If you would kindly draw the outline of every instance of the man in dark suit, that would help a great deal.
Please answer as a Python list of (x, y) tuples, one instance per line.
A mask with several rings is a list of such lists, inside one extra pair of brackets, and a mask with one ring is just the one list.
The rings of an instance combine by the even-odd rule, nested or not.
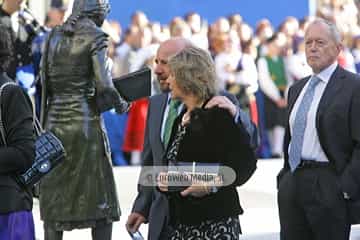
[(305, 34), (306, 54), (307, 61), (313, 71), (313, 75), (297, 82), (290, 88), (288, 96), (288, 111), (287, 126), (284, 144), (285, 161), (284, 166), (278, 176), (278, 201), (282, 240), (342, 240), (349, 239), (350, 225), (350, 204), (359, 199), (360, 195), (360, 126), (359, 122), (360, 114), (360, 77), (345, 70), (338, 65), (337, 58), (341, 50), (341, 37), (335, 26), (322, 19), (315, 19), (308, 27)]
[[(155, 70), (161, 89), (163, 93), (154, 96), (150, 98), (144, 144), (142, 156), (143, 166), (165, 166), (168, 164), (163, 161), (163, 155), (165, 151), (164, 140), (165, 123), (169, 110), (169, 99), (170, 101), (168, 81), (166, 81), (170, 73), (168, 65), (168, 59), (192, 43), (182, 38), (174, 38), (162, 43), (159, 47), (155, 61), (157, 65)], [(155, 189), (155, 186), (151, 187), (142, 186), (140, 183), (138, 186), (138, 194), (134, 204), (132, 212), (129, 216), (126, 225), (127, 229), (132, 232), (136, 231), (142, 223), (149, 222), (149, 229), (148, 240), (167, 239), (167, 234), (166, 227), (168, 226), (169, 216), (168, 201), (166, 197)], [(238, 124), (243, 124), (246, 128), (251, 138), (254, 149), (257, 145), (257, 135), (255, 126), (251, 122), (247, 114), (243, 112), (225, 96), (215, 96), (209, 102), (206, 107), (218, 106), (227, 109), (234, 117)]]

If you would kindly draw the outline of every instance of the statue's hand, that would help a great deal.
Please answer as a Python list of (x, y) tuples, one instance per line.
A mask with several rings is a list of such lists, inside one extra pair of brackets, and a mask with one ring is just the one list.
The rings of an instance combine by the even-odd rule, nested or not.
[(115, 111), (119, 114), (121, 114), (129, 111), (131, 104), (125, 100), (119, 95), (121, 94), (118, 94), (118, 99), (115, 103), (114, 105)]
[(115, 111), (120, 114), (128, 111), (131, 104), (124, 100), (116, 90), (115, 88), (106, 88), (99, 91), (97, 93), (97, 106), (100, 112), (104, 112), (110, 110), (111, 108), (115, 108)]

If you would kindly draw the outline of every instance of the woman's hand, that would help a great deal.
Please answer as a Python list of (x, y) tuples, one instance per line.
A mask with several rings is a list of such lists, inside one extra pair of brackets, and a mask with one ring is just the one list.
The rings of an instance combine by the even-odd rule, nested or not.
[(180, 193), (183, 197), (189, 196), (198, 197), (198, 198), (203, 197), (209, 194), (210, 192), (209, 187), (205, 182), (201, 181), (196, 181), (198, 182), (193, 182), (191, 186), (190, 186)]
[(160, 172), (158, 176), (157, 177), (157, 185), (160, 191), (164, 192), (168, 192), (168, 173), (166, 172)]
[(210, 194), (210, 193), (214, 193), (211, 189), (214, 187), (219, 187), (223, 186), (223, 181), (219, 176), (215, 177), (214, 181), (209, 182), (198, 180), (193, 181), (191, 186), (190, 186), (180, 193), (183, 197), (189, 196), (200, 197), (198, 198), (203, 197)]
[(230, 114), (234, 117), (236, 116), (237, 112), (237, 106), (232, 103), (227, 97), (223, 96), (215, 96), (206, 104), (205, 108), (209, 109), (210, 108), (217, 106), (217, 107), (222, 108), (228, 110)]

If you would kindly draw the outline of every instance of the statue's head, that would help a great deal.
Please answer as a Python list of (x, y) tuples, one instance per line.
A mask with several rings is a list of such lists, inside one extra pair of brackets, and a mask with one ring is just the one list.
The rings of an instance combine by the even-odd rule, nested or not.
[(110, 10), (110, 7), (109, 0), (74, 0), (72, 12), (72, 15), (82, 16), (86, 16), (93, 20), (97, 26), (101, 26)]

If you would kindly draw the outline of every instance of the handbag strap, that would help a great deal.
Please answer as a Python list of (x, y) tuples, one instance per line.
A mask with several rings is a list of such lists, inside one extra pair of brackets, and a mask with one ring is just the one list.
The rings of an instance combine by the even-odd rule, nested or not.
[(34, 126), (37, 136), (41, 136), (40, 135), (45, 132), (40, 123), (36, 115), (35, 114), (34, 110), (33, 113), (33, 118)]
[[(12, 85), (14, 86), (18, 86), (16, 83), (12, 82), (5, 82), (0, 88), (0, 131), (2, 140), (5, 146), (7, 146), (6, 137), (6, 133), (2, 116), (2, 95), (6, 86)], [(38, 119), (34, 110), (32, 110), (33, 118), (33, 125), (35, 129), (37, 136), (40, 136), (44, 131)], [(32, 108), (32, 103), (29, 96), (25, 93), (24, 92), (25, 97)]]
[(7, 146), (6, 137), (5, 129), (4, 124), (2, 117), (2, 94), (6, 86), (13, 85), (17, 86), (17, 84), (13, 82), (5, 82), (0, 88), (0, 129), (2, 140), (5, 146)]
[(38, 136), (39, 136), (43, 133), (45, 132), (40, 123), (36, 115), (35, 108), (34, 110), (33, 104), (28, 94), (26, 93), (24, 93), (26, 99), (29, 104), (29, 106), (31, 106), (33, 117), (33, 125), (35, 129), (37, 137)]

